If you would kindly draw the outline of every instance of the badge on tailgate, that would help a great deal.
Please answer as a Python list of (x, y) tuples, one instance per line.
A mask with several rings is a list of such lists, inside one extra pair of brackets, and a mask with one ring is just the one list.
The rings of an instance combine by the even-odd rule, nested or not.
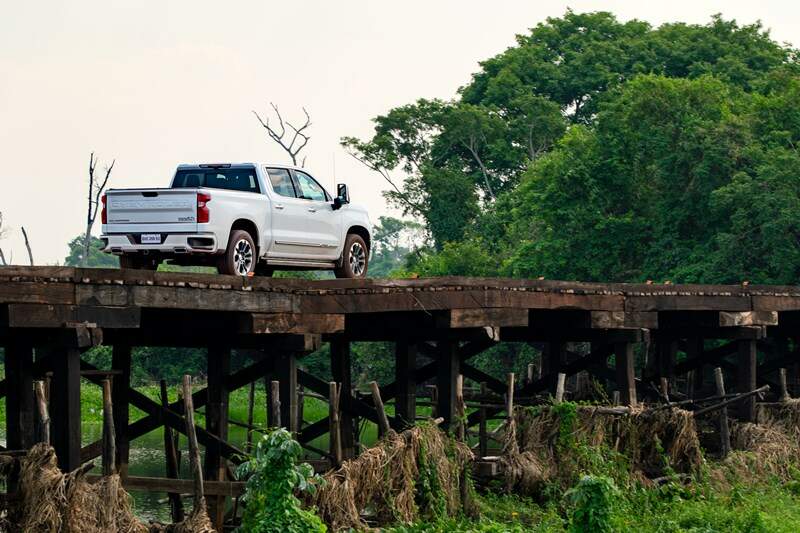
[(161, 234), (141, 234), (141, 244), (161, 244)]

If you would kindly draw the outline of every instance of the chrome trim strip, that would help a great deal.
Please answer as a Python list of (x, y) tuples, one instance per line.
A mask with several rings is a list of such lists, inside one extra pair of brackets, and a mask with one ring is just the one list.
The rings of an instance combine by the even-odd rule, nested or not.
[(335, 261), (321, 261), (297, 259), (267, 259), (267, 265), (290, 266), (316, 267), (325, 268), (334, 268), (336, 265)]
[(329, 244), (313, 243), (308, 243), (289, 241), (280, 241), (276, 240), (275, 243), (277, 245), (303, 246), (307, 247), (328, 248), (336, 248), (336, 245)]

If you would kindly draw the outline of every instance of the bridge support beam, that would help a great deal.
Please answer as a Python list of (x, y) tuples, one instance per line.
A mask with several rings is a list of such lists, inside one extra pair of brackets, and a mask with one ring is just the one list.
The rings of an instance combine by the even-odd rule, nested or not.
[(614, 348), (615, 352), (616, 380), (618, 389), (620, 393), (620, 400), (623, 405), (630, 406), (637, 406), (637, 400), (634, 360), (634, 347), (633, 343), (617, 343)]
[(81, 372), (80, 363), (80, 351), (76, 348), (54, 348), (50, 354), (53, 371), (53, 378), (51, 387), (50, 406), (52, 425), (51, 433), (53, 446), (57, 454), (59, 467), (64, 471), (71, 471), (81, 466), (81, 424), (80, 391)]
[[(208, 349), (207, 362), (208, 386), (208, 403), (206, 407), (206, 428), (209, 433), (216, 436), (223, 441), (227, 441), (228, 435), (229, 392), (225, 382), (230, 372), (230, 362), (231, 352), (230, 348), (213, 346)], [(211, 441), (206, 448), (204, 469), (205, 479), (213, 481), (226, 481), (227, 466), (218, 442)], [(216, 529), (222, 531), (225, 509), (225, 496), (209, 497), (209, 516)]]
[(130, 440), (128, 432), (129, 418), (129, 395), (131, 372), (131, 347), (127, 345), (114, 345), (112, 352), (112, 370), (116, 372), (113, 378), (112, 387), (112, 397), (116, 452), (116, 470), (123, 478), (127, 476), (128, 471)]
[(460, 370), (460, 357), (457, 342), (450, 340), (444, 340), (437, 343), (438, 358), (437, 377), (437, 415), (445, 419), (441, 427), (450, 428), (456, 417), (456, 383)]
[(341, 385), (340, 400), (340, 427), (342, 455), (343, 459), (354, 458), (356, 450), (355, 446), (356, 436), (352, 414), (353, 408), (350, 342), (342, 338), (338, 337), (331, 341), (330, 346), (331, 368), (333, 380)]
[(28, 449), (34, 442), (34, 400), (32, 384), (33, 356), (32, 346), (12, 343), (5, 347), (5, 371), (7, 386), (6, 409), (7, 448), (14, 450)]
[[(757, 356), (756, 340), (752, 339), (742, 339), (738, 341), (737, 389), (737, 393), (743, 393), (751, 391), (757, 388), (757, 378), (756, 374)], [(738, 414), (739, 418), (745, 421), (754, 422), (756, 418), (756, 396), (752, 396), (739, 402), (738, 407)]]
[(416, 364), (417, 348), (415, 344), (403, 340), (396, 342), (395, 351), (395, 380), (397, 393), (395, 402), (396, 410), (397, 429), (402, 429), (414, 425), (416, 417)]

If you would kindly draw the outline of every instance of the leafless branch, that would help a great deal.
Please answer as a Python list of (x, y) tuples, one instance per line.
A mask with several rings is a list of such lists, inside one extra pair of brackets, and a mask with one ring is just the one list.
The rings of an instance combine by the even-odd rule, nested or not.
[[(264, 120), (254, 109), (253, 113), (256, 117), (261, 125), (267, 132), (270, 138), (282, 148), (291, 158), (293, 165), (297, 165), (298, 156), (308, 143), (311, 137), (306, 133), (311, 124), (310, 115), (303, 106), (302, 110), (305, 116), (305, 121), (303, 125), (298, 128), (289, 122), (284, 120), (278, 108), (274, 103), (270, 103), (278, 122), (278, 128), (273, 128), (270, 124), (270, 120), (268, 116)], [(305, 157), (302, 158), (301, 167), (305, 165)], [(287, 127), (292, 130), (292, 132), (287, 131)]]
[(489, 175), (491, 175), (483, 162), (479, 154), (479, 148), (480, 144), (475, 135), (470, 135), (468, 141), (462, 141), (462, 145), (469, 151), (479, 166), (486, 186), (489, 197), (493, 200), (495, 199), (495, 195), (490, 183)]
[(360, 156), (356, 153), (348, 149), (348, 153), (355, 159), (371, 170), (376, 172), (383, 177), (383, 179), (389, 183), (396, 193), (396, 197), (418, 215), (424, 212), (421, 206), (410, 200), (407, 194), (403, 192), (393, 180), (390, 175), (387, 169), (381, 167)]
[(101, 197), (107, 185), (115, 163), (115, 158), (112, 162), (105, 170), (105, 176), (101, 179), (95, 177), (95, 171), (98, 160), (94, 158), (94, 153), (90, 153), (87, 207), (87, 219), (86, 228), (84, 236), (83, 251), (81, 262), (82, 266), (87, 266), (88, 259), (91, 246), (91, 232), (99, 211)]
[(24, 239), (25, 244), (28, 254), (30, 265), (32, 266), (34, 265), (34, 261), (31, 247), (27, 233), (24, 227), (24, 225), (21, 229)]

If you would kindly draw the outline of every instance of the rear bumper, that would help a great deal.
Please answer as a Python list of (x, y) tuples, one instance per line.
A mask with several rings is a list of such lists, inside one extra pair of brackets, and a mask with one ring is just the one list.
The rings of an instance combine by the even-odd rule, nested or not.
[(104, 234), (100, 237), (105, 245), (102, 251), (118, 255), (139, 253), (144, 254), (174, 255), (193, 254), (212, 254), (217, 253), (218, 249), (217, 239), (213, 233), (162, 234), (162, 244), (139, 244), (141, 234), (135, 233), (128, 233), (124, 234)]

